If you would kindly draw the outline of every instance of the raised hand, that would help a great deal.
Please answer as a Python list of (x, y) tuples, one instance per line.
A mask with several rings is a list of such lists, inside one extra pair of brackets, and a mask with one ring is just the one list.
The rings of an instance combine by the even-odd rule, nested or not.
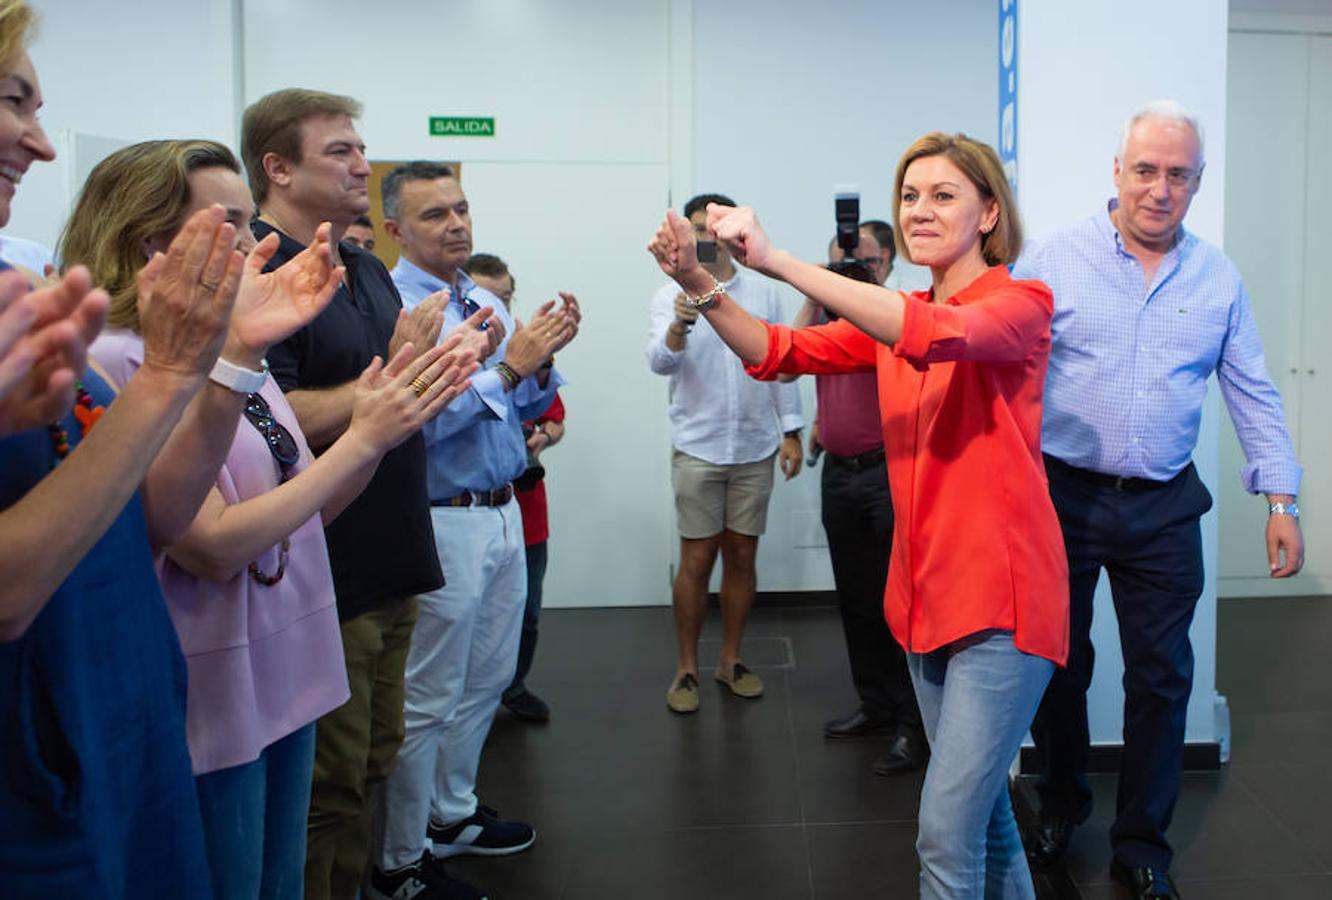
[(707, 208), (707, 227), (726, 248), (734, 260), (752, 269), (766, 271), (767, 262), (773, 251), (770, 240), (760, 225), (752, 208), (746, 207), (733, 208), (710, 203)]
[(531, 375), (557, 350), (566, 345), (577, 334), (578, 324), (574, 316), (564, 310), (554, 311), (555, 301), (551, 300), (539, 307), (527, 325), (515, 320), (515, 329), (507, 345), (504, 362), (521, 377)]
[(372, 447), (379, 456), (396, 446), (441, 412), (445, 406), (470, 386), (469, 377), (479, 366), (471, 350), (461, 348), (461, 338), (451, 336), (442, 343), (418, 355), (410, 344), (404, 345), (386, 366), (377, 356), (363, 372), (356, 386), (351, 423), (348, 428), (348, 434)]
[(570, 343), (577, 335), (582, 320), (581, 308), (576, 298), (572, 293), (560, 291), (559, 296), (564, 302), (559, 314), (565, 316), (572, 328), (552, 352), (558, 352)]
[(28, 293), (27, 279), (15, 270), (0, 274), (0, 402), (4, 399), (16, 385), (24, 381), (36, 361), (31, 348), (22, 341), (35, 321), (36, 309), (22, 298)]
[(442, 328), (444, 316), (443, 311), (451, 296), (450, 289), (446, 287), (424, 299), (412, 311), (401, 310), (388, 349), (390, 360), (396, 358), (400, 350), (409, 343), (418, 355), (435, 346)]
[[(0, 306), (3, 310), (4, 337), (10, 348), (0, 361), (0, 381), (6, 385), (0, 392), (0, 435), (48, 424), (63, 415), (74, 401), (74, 385), (86, 366), (87, 348), (103, 327), (109, 300), (105, 292), (93, 289), (86, 267), (78, 266), (40, 290), (28, 292), (26, 279), (17, 273), (0, 275)], [(15, 329), (26, 320), (26, 330), (14, 340)]]
[(492, 354), (503, 340), (506, 332), (503, 322), (492, 306), (483, 306), (449, 332), (449, 337), (458, 336), (461, 340), (460, 349), (472, 351), (477, 361), (482, 362)]
[(144, 369), (160, 369), (187, 378), (205, 378), (217, 359), (227, 335), (245, 259), (234, 247), (235, 227), (224, 221), (225, 209), (216, 204), (193, 214), (171, 243), (166, 254), (157, 253), (138, 274), (139, 316), (144, 344)]
[(647, 247), (665, 274), (684, 286), (682, 280), (703, 270), (697, 259), (696, 241), (691, 223), (677, 215), (673, 210), (669, 210)]
[(240, 365), (256, 365), (270, 347), (311, 322), (327, 307), (343, 277), (345, 268), (334, 265), (330, 238), (331, 226), (326, 222), (319, 226), (311, 244), (285, 264), (269, 272), (262, 271), (280, 245), (277, 233), (270, 233), (252, 249), (246, 258), (224, 355), (228, 360)]

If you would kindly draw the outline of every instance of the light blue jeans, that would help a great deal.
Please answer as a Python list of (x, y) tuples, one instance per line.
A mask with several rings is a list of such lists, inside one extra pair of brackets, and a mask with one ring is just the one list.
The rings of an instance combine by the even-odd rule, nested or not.
[(1033, 885), (1008, 794), (1007, 775), (1055, 667), (1051, 661), (1017, 650), (1011, 631), (982, 631), (926, 654), (907, 654), (908, 664), (932, 754), (921, 794), (917, 848), (921, 863), (921, 898), (944, 900), (1035, 900)]
[(311, 723), (266, 747), (256, 761), (195, 777), (215, 900), (299, 900), (303, 898), (307, 823), (313, 770), (315, 726)]

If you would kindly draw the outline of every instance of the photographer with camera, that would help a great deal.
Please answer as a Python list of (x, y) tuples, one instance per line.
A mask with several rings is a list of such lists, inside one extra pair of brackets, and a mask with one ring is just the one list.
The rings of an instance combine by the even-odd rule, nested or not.
[[(673, 451), (672, 477), (680, 536), (680, 561), (673, 585), (673, 608), (678, 649), (678, 667), (667, 693), (667, 706), (676, 713), (694, 713), (699, 703), (697, 646), (705, 615), (709, 576), (720, 550), (723, 565), (720, 598), (723, 627), (722, 645), (715, 677), (739, 697), (753, 699), (762, 695), (763, 682), (739, 660), (743, 629), (754, 600), (756, 578), (755, 561), (759, 536), (765, 529), (775, 457), (788, 481), (798, 473), (804, 461), (799, 437), (803, 424), (798, 391), (793, 384), (760, 384), (745, 377), (743, 369), (709, 324), (697, 316), (674, 283), (667, 283), (653, 297), (647, 359), (653, 372), (670, 376), (670, 413)], [(775, 284), (736, 269), (727, 250), (712, 243), (704, 246), (716, 254), (701, 264), (751, 315), (778, 323), (782, 314)], [(699, 239), (706, 239), (706, 208), (710, 204), (734, 208), (734, 201), (716, 193), (693, 197), (683, 209)]]
[[(876, 775), (891, 776), (916, 770), (925, 764), (929, 752), (902, 648), (893, 637), (883, 614), (883, 598), (890, 558), (883, 549), (891, 546), (894, 521), (880, 420), (876, 374), (870, 372), (815, 375), (818, 407), (810, 438), (811, 465), (823, 450), (827, 454), (821, 480), (821, 507), (853, 683), (860, 703), (852, 713), (825, 723), (825, 739), (846, 740), (879, 735), (889, 735), (889, 748), (871, 764)], [(858, 281), (882, 285), (891, 274), (895, 252), (891, 227), (881, 222), (875, 224), (886, 230), (886, 245), (880, 243), (870, 222), (859, 224), (859, 195), (840, 191), (835, 202), (837, 233), (829, 247), (830, 269)], [(825, 323), (834, 318), (816, 299), (807, 296), (792, 325), (797, 328)]]

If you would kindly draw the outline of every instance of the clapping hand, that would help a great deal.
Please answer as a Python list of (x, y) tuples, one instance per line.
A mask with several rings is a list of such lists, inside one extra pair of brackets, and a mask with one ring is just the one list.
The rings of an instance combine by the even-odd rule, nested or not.
[(279, 247), (279, 236), (272, 232), (256, 245), (246, 258), (227, 343), (222, 355), (231, 362), (255, 368), (269, 348), (311, 322), (327, 307), (342, 280), (345, 269), (333, 263), (330, 223), (325, 222), (317, 228), (313, 242), (285, 264), (269, 272), (262, 271)]
[(439, 345), (418, 354), (410, 343), (404, 344), (386, 366), (377, 355), (362, 374), (356, 386), (352, 417), (347, 434), (367, 443), (378, 457), (396, 446), (443, 410), (445, 406), (470, 386), (469, 377), (479, 367), (472, 350), (461, 348), (461, 337), (451, 336)]
[(492, 354), (503, 340), (506, 332), (503, 322), (492, 306), (483, 306), (450, 331), (449, 337), (458, 336), (461, 341), (459, 349), (472, 351), (477, 361), (482, 362)]
[(390, 360), (395, 359), (403, 346), (411, 344), (417, 355), (435, 346), (443, 325), (445, 308), (451, 296), (450, 288), (445, 287), (427, 297), (411, 310), (401, 310), (393, 333), (390, 339), (388, 351)]
[(66, 276), (53, 278), (47, 286), (31, 292), (26, 278), (18, 273), (0, 273), (0, 435), (44, 425), (60, 418), (73, 403), (75, 382), (85, 369), (88, 345), (94, 340), (104, 324), (109, 299), (105, 291), (93, 289), (87, 269), (77, 265)]
[(576, 338), (581, 324), (581, 308), (574, 294), (567, 292), (561, 291), (557, 293), (563, 302), (562, 307), (554, 314), (565, 318), (567, 326), (556, 345), (551, 351), (552, 355), (560, 351)]
[(167, 254), (158, 253), (138, 272), (138, 299), (140, 326), (144, 344), (144, 369), (158, 369), (201, 382), (216, 361), (225, 340), (244, 265), (244, 256), (235, 249), (236, 229), (224, 220), (225, 210), (218, 204), (193, 214), (168, 247)]
[(540, 306), (526, 325), (515, 319), (515, 330), (508, 343), (504, 362), (521, 377), (529, 376), (556, 352), (566, 346), (576, 336), (581, 320), (581, 313), (575, 297), (571, 294), (560, 292), (565, 305), (559, 310), (555, 309), (556, 301), (552, 300)]

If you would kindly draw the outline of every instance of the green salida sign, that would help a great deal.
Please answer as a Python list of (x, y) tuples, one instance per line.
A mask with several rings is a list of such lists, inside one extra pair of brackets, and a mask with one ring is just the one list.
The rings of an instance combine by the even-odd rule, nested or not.
[(495, 137), (495, 119), (491, 117), (462, 117), (434, 116), (429, 119), (430, 136), (453, 137)]

